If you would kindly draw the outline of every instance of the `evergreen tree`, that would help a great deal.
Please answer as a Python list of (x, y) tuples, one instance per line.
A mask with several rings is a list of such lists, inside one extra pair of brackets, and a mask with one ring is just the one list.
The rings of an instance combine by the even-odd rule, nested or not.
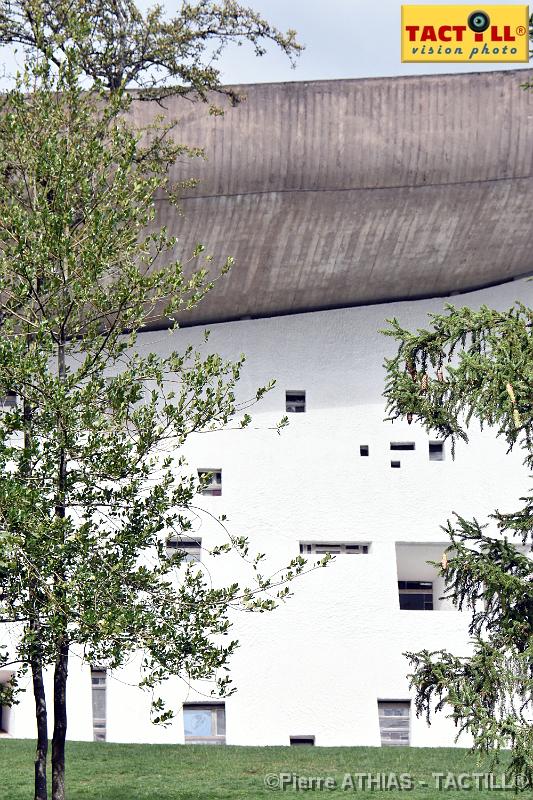
[[(458, 608), (471, 611), (472, 653), (467, 657), (458, 657), (444, 650), (406, 654), (414, 671), (410, 677), (416, 693), (417, 714), (427, 713), (428, 723), (431, 710), (448, 708), (459, 730), (472, 734), (474, 751), (496, 755), (501, 748), (511, 748), (510, 773), (523, 788), (533, 788), (533, 559), (533, 494), (527, 495), (513, 513), (492, 512), (489, 524), (457, 516), (444, 527), (451, 540), (438, 569), (445, 582), (446, 594)], [(391, 419), (406, 417), (409, 423), (415, 420), (454, 444), (457, 439), (468, 441), (468, 428), (471, 423), (494, 429), (510, 449), (521, 448), (525, 467), (531, 477), (533, 465), (533, 310), (518, 302), (505, 313), (483, 306), (479, 311), (447, 305), (443, 314), (431, 314), (429, 328), (410, 333), (394, 318), (385, 332), (399, 343), (397, 356), (386, 361), (387, 381), (385, 394)]]

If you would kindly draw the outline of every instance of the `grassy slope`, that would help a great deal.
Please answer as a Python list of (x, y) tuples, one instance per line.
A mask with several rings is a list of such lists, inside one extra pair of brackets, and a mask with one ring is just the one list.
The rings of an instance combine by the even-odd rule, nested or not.
[[(345, 773), (411, 773), (415, 781), (426, 781), (429, 788), (417, 787), (413, 791), (392, 793), (417, 800), (427, 800), (439, 797), (446, 800), (465, 800), (465, 796), (479, 800), (488, 800), (495, 797), (494, 792), (485, 790), (466, 792), (453, 790), (435, 791), (432, 772), (474, 773), (488, 771), (464, 750), (450, 749), (386, 748), (289, 748), (123, 745), (95, 743), (68, 743), (68, 800), (254, 800), (258, 798), (293, 797), (355, 796), (377, 800), (392, 796), (390, 791), (295, 791), (290, 788), (282, 792), (264, 788), (264, 776), (269, 773), (289, 772), (302, 776), (334, 776), (341, 781)], [(0, 743), (0, 800), (32, 800), (33, 742), (2, 739)], [(511, 797), (511, 792), (504, 792), (504, 797)]]

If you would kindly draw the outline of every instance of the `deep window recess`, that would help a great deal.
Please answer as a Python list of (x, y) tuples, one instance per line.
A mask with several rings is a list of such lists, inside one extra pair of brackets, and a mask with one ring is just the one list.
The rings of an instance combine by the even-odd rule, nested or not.
[(390, 442), (390, 451), (415, 451), (415, 442)]
[(203, 469), (198, 471), (198, 477), (203, 481), (208, 481), (202, 488), (201, 493), (206, 496), (220, 496), (222, 493), (222, 471), (219, 469)]
[(391, 460), (391, 468), (400, 468), (401, 466), (401, 462), (398, 460)]
[(369, 550), (369, 543), (336, 543), (300, 542), (300, 554), (322, 554), (331, 553), (332, 555), (339, 554), (368, 554)]
[(185, 553), (184, 562), (201, 561), (201, 539), (181, 538), (175, 536), (169, 538), (167, 541), (167, 555), (173, 555), (177, 552), (181, 551)]
[(309, 736), (290, 736), (290, 746), (300, 746), (305, 745), (310, 746), (314, 746), (315, 742), (315, 738), (314, 734)]
[(4, 717), (5, 717), (5, 713), (3, 708), (0, 704), (0, 732), (5, 733), (7, 732), (7, 723)]
[(378, 701), (378, 709), (381, 744), (383, 746), (405, 746), (409, 745), (410, 724), (410, 701)]
[(0, 406), (7, 408), (14, 408), (17, 404), (17, 393), (9, 391), (4, 396), (0, 397)]
[(93, 741), (106, 741), (106, 689), (107, 673), (105, 669), (99, 667), (91, 668), (92, 698), (93, 722)]
[(433, 610), (433, 586), (432, 582), (426, 581), (398, 581), (399, 599), (400, 609), (405, 610)]
[(226, 727), (225, 718), (225, 705), (221, 703), (219, 704), (186, 704), (183, 706), (185, 742), (191, 744), (225, 744)]
[(434, 461), (444, 461), (444, 442), (430, 441), (429, 444), (429, 460)]
[(369, 456), (369, 446), (367, 445), (360, 445), (360, 456)]
[(301, 413), (306, 411), (306, 395), (305, 391), (287, 390), (286, 393), (286, 411), (290, 413)]

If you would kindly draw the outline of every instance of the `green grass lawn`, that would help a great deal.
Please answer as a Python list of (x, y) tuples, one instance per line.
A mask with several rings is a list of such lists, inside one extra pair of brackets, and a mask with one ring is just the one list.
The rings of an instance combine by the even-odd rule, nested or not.
[[(469, 797), (484, 800), (496, 797), (489, 789), (474, 789), (466, 792), (452, 788), (437, 790), (432, 773), (472, 773), (489, 771), (464, 749), (382, 748), (241, 747), (126, 745), (95, 743), (69, 743), (67, 748), (68, 768), (68, 800), (255, 800), (259, 798), (348, 796), (378, 800), (395, 794), (417, 799), (465, 800)], [(0, 741), (0, 800), (32, 800), (33, 742), (4, 739)], [(383, 774), (410, 773), (415, 787), (410, 791), (341, 789), (345, 773)], [(297, 791), (289, 785), (283, 792), (265, 787), (265, 776), (288, 773), (303, 777), (332, 777), (339, 783), (335, 789)], [(505, 792), (503, 796), (512, 797), (511, 792)], [(502, 773), (499, 767), (495, 772), (498, 776)]]

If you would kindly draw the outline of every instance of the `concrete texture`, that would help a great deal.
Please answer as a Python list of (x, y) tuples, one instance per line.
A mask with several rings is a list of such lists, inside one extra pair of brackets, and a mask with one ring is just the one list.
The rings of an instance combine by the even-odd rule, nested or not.
[[(533, 190), (533, 92), (523, 90), (524, 71), (251, 85), (238, 87), (247, 99), (220, 117), (210, 115), (205, 105), (182, 99), (167, 100), (166, 118), (179, 120), (176, 136), (184, 143), (205, 148), (207, 161), (181, 161), (170, 174), (173, 181), (196, 175), (201, 184), (184, 195), (181, 217), (168, 203), (159, 202), (159, 220), (180, 238), (176, 254), (185, 261), (199, 241), (220, 265), (227, 256), (235, 256), (236, 265), (198, 309), (182, 316), (184, 325), (272, 315), (401, 299), (431, 297), (491, 285), (531, 272), (533, 221), (529, 203)], [(162, 109), (140, 102), (134, 110), (137, 120), (146, 122)]]

